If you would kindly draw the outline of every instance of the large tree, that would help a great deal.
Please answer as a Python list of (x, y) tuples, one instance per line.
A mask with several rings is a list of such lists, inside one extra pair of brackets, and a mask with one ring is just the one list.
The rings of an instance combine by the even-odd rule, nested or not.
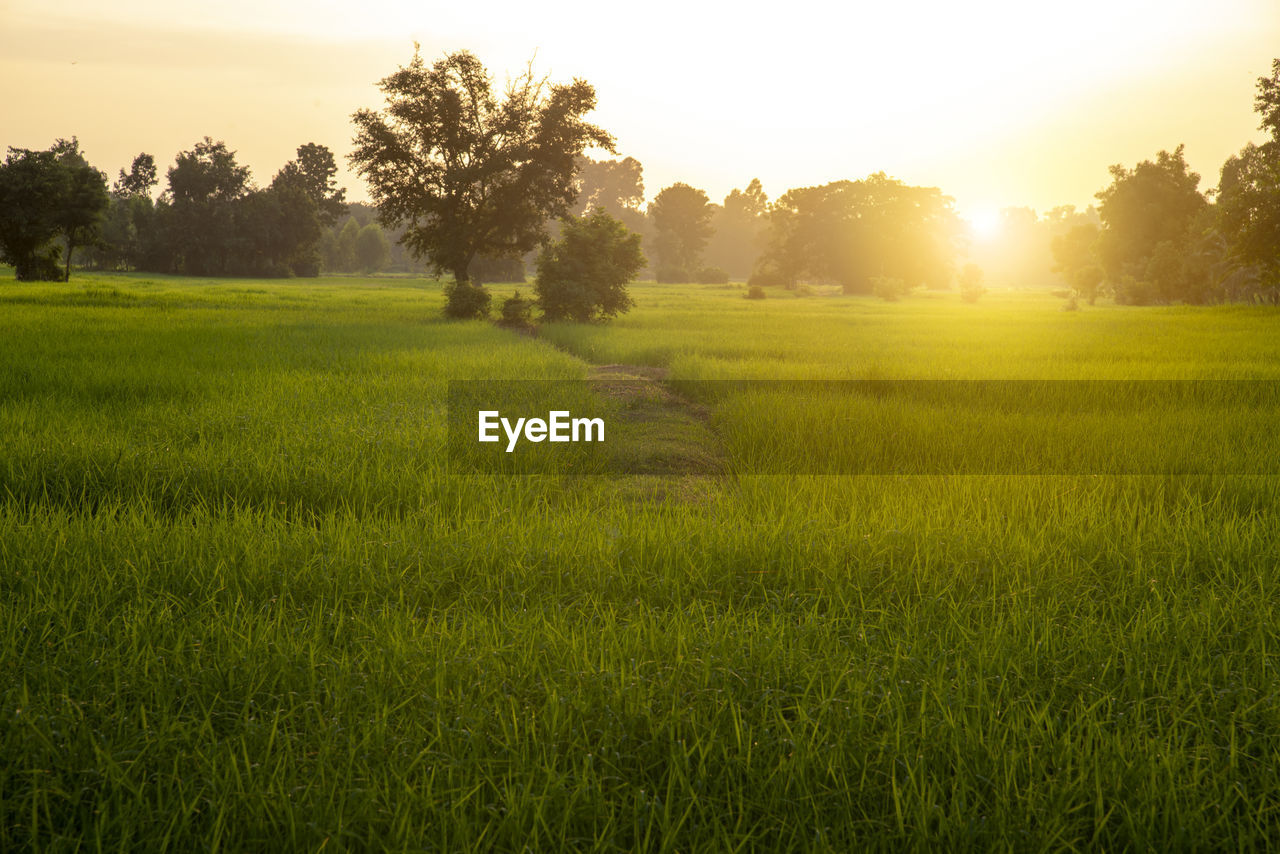
[(357, 131), (350, 160), (367, 182), (384, 226), (404, 229), (403, 243), (439, 271), (453, 273), (456, 289), (470, 287), (468, 268), (478, 254), (514, 256), (532, 250), (542, 239), (547, 220), (567, 215), (576, 196), (575, 161), (591, 145), (613, 152), (613, 137), (583, 119), (596, 106), (595, 88), (579, 78), (563, 86), (535, 78), (530, 71), (511, 82), (501, 97), (484, 67), (471, 52), (455, 52), (427, 67), (416, 50), (411, 63), (379, 82), (387, 102), (384, 110), (360, 110), (352, 117)]

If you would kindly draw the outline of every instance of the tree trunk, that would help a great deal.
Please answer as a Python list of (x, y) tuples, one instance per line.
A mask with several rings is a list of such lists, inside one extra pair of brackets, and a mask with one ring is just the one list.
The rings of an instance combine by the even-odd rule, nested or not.
[(67, 236), (67, 251), (65, 264), (64, 281), (69, 282), (70, 276), (71, 259), (75, 245), (70, 236)]

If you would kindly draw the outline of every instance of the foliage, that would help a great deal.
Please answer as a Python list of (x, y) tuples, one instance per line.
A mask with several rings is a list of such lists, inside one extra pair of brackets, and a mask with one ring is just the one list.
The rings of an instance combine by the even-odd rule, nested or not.
[(597, 209), (588, 215), (562, 220), (560, 239), (544, 248), (538, 256), (535, 288), (539, 304), (547, 320), (571, 320), (583, 322), (612, 317), (628, 310), (633, 304), (626, 287), (645, 264), (640, 238), (603, 210)]
[[(69, 280), (72, 255), (75, 248), (97, 240), (101, 221), (109, 203), (105, 174), (89, 165), (80, 151), (78, 142), (74, 137), (70, 140), (60, 139), (47, 151), (10, 148), (0, 171), (0, 257), (14, 265), (17, 280)], [(65, 258), (65, 267), (60, 273), (57, 266), (59, 257)], [(56, 237), (64, 239), (61, 247), (51, 244)]]
[(528, 328), (531, 324), (532, 310), (535, 304), (534, 300), (527, 299), (521, 296), (519, 290), (516, 290), (513, 295), (504, 301), (501, 308), (501, 317), (499, 321), (500, 325), (511, 328)]
[(143, 152), (136, 156), (132, 162), (129, 173), (121, 169), (118, 178), (113, 187), (113, 193), (121, 197), (138, 196), (149, 196), (158, 181), (155, 159), (153, 155)]
[(861, 181), (839, 181), (821, 186), (790, 190), (776, 201), (769, 214), (769, 230), (762, 262), (790, 283), (804, 275), (838, 282), (846, 293), (870, 293), (876, 277), (896, 278), (912, 286), (945, 287), (952, 277), (951, 271), (961, 231), (960, 221), (952, 208), (952, 200), (935, 188), (913, 187), (878, 172)]
[(444, 286), (446, 300), (444, 315), (452, 319), (466, 320), (473, 319), (482, 319), (488, 316), (490, 308), (491, 294), (482, 287), (473, 285), (467, 280), (459, 281), (455, 279)]
[(506, 257), (486, 255), (478, 255), (472, 262), (469, 268), (469, 275), (473, 283), (478, 284), (493, 282), (524, 282), (527, 278), (523, 259), (519, 257)]
[[(1095, 250), (1107, 279), (1114, 283), (1126, 275), (1142, 277), (1158, 245), (1164, 242), (1181, 243), (1189, 238), (1191, 225), (1208, 204), (1197, 188), (1201, 176), (1190, 171), (1181, 145), (1172, 152), (1160, 151), (1155, 161), (1141, 161), (1132, 171), (1120, 165), (1111, 165), (1112, 184), (1096, 194), (1099, 201), (1098, 212), (1103, 224)], [(1180, 294), (1171, 294), (1170, 298), (1182, 298)]]
[(360, 230), (356, 238), (355, 253), (357, 265), (364, 273), (373, 273), (382, 270), (388, 262), (390, 253), (390, 244), (381, 227), (376, 223), (370, 223)]
[(511, 83), (505, 97), (500, 99), (487, 72), (476, 57), (466, 51), (450, 54), (427, 68), (416, 50), (411, 63), (379, 82), (387, 102), (384, 111), (360, 110), (352, 117), (357, 131), (351, 161), (368, 184), (384, 225), (406, 227), (403, 241), (419, 257), (425, 258), (439, 271), (449, 271), (460, 285), (469, 283), (469, 265), (478, 254), (520, 255), (539, 243), (547, 219), (566, 215), (575, 197), (575, 159), (592, 145), (613, 152), (613, 137), (582, 119), (596, 104), (595, 90), (582, 79), (566, 85), (550, 84), (527, 73)]
[(712, 265), (727, 270), (732, 277), (745, 278), (750, 275), (760, 254), (768, 208), (768, 199), (758, 178), (751, 180), (745, 189), (734, 189), (725, 197), (721, 206), (717, 207), (710, 224), (713, 231), (704, 253)]
[(765, 299), (767, 295), (764, 287), (758, 284), (753, 284), (748, 286), (745, 298), (754, 300)]
[(689, 280), (687, 271), (698, 269), (702, 250), (712, 232), (711, 222), (714, 212), (704, 191), (679, 182), (661, 190), (647, 209), (655, 233), (654, 249), (659, 269), (686, 271), (684, 282)]
[(967, 263), (962, 269), (959, 276), (959, 293), (962, 300), (969, 303), (975, 303), (988, 291), (984, 285), (984, 272), (979, 265), (972, 263)]

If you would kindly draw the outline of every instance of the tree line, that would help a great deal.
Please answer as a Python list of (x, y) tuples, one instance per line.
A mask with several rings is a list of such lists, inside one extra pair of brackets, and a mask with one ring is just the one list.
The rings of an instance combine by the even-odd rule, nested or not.
[[(379, 83), (386, 105), (356, 112), (352, 165), (368, 184), (375, 206), (346, 205), (331, 150), (315, 143), (303, 144), (265, 187), (257, 187), (225, 143), (207, 138), (177, 156), (160, 193), (155, 159), (141, 153), (108, 189), (106, 175), (90, 165), (75, 140), (58, 140), (47, 152), (11, 148), (0, 172), (0, 250), (21, 279), (68, 279), (73, 255), (95, 267), (205, 275), (310, 276), (327, 271), (433, 270), (451, 275), (450, 299), (463, 317), (487, 307), (487, 298), (468, 292), (487, 281), (519, 280), (559, 238), (558, 270), (583, 267), (562, 244), (568, 227), (578, 244), (586, 233), (617, 235), (599, 219), (593, 232), (582, 221), (601, 213), (644, 242), (640, 260), (659, 282), (748, 280), (751, 284), (792, 288), (803, 282), (835, 283), (850, 294), (880, 292), (880, 288), (951, 287), (966, 252), (967, 231), (950, 198), (936, 188), (912, 186), (882, 173), (790, 190), (771, 202), (757, 179), (714, 204), (703, 190), (682, 182), (661, 189), (646, 206), (642, 166), (635, 158), (591, 159), (590, 148), (616, 155), (614, 137), (584, 119), (595, 107), (595, 91), (583, 80), (557, 85), (528, 73), (499, 94), (482, 64), (465, 50), (428, 65), (419, 56)], [(1280, 59), (1269, 77), (1259, 78), (1255, 106), (1270, 139), (1247, 146), (1223, 166), (1218, 187), (1204, 194), (1180, 147), (1128, 168), (1116, 164), (1095, 208), (1080, 212), (1066, 206), (1041, 217), (1026, 209), (1006, 209), (1004, 222), (1032, 259), (1022, 275), (1051, 255), (1050, 268), (1087, 302), (1106, 294), (1125, 304), (1276, 299), (1280, 284)]]

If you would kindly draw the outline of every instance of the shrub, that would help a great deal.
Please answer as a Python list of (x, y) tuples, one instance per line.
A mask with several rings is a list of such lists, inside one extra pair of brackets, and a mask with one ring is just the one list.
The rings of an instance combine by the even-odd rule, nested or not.
[(681, 283), (689, 283), (693, 278), (686, 269), (669, 265), (664, 266), (659, 266), (655, 271), (655, 282), (664, 284)]
[(766, 291), (760, 284), (749, 285), (745, 298), (757, 300), (766, 298)]
[(501, 317), (498, 323), (503, 326), (517, 328), (526, 328), (531, 326), (531, 315), (534, 301), (522, 297), (517, 289), (513, 295), (503, 302), (501, 309)]
[(1116, 303), (1127, 305), (1146, 306), (1155, 303), (1158, 299), (1158, 292), (1154, 284), (1144, 280), (1140, 280), (1125, 274), (1114, 286)]
[(483, 319), (489, 315), (491, 296), (483, 287), (474, 286), (467, 282), (455, 282), (445, 285), (446, 304), (444, 310), (445, 316), (454, 319)]
[(718, 267), (704, 267), (698, 271), (697, 280), (699, 284), (728, 284), (730, 280), (728, 272)]
[(962, 270), (959, 277), (959, 291), (961, 299), (966, 302), (975, 303), (987, 290), (983, 285), (983, 270), (977, 264), (969, 263)]
[(625, 287), (645, 264), (639, 236), (598, 207), (591, 214), (562, 220), (561, 239), (543, 248), (538, 257), (535, 284), (539, 305), (548, 320), (568, 319), (582, 322), (611, 317), (628, 310), (633, 303)]
[(15, 262), (15, 280), (20, 281), (62, 281), (65, 277), (60, 261), (61, 247), (53, 245), (36, 251), (26, 258), (20, 259)]
[(911, 286), (907, 285), (902, 279), (891, 277), (872, 277), (872, 293), (886, 301), (892, 302), (897, 301), (910, 292)]

